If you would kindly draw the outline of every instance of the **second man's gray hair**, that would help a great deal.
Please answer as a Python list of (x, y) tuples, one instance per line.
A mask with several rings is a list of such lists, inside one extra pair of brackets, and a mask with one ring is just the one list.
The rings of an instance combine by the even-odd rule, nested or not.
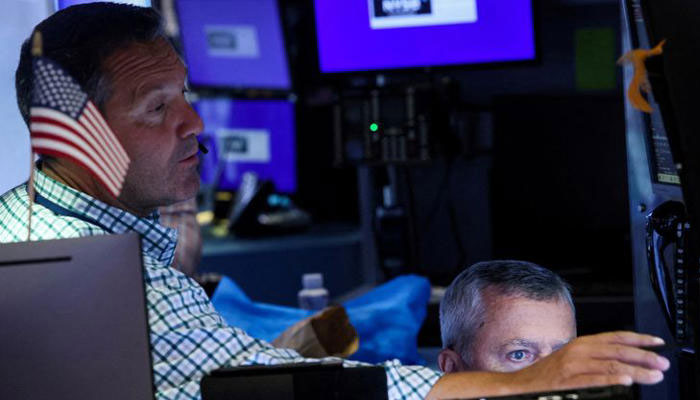
[(563, 300), (567, 302), (575, 313), (570, 287), (563, 279), (553, 272), (534, 263), (512, 260), (496, 260), (477, 263), (462, 271), (448, 287), (440, 304), (440, 323), (443, 348), (448, 348), (458, 353), (467, 365), (471, 365), (470, 348), (478, 327), (484, 319), (484, 307), (482, 299), (483, 289), (494, 287), (504, 296), (519, 296), (538, 301)]

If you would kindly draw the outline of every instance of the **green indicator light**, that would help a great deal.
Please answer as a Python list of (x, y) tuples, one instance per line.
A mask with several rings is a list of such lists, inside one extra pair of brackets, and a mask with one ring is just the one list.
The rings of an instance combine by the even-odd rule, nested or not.
[(372, 123), (370, 126), (370, 130), (373, 132), (377, 132), (379, 127), (377, 123)]

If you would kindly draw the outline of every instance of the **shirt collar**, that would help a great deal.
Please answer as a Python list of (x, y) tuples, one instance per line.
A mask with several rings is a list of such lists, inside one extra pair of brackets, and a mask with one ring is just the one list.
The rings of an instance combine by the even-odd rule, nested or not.
[(34, 183), (36, 192), (49, 201), (85, 220), (95, 222), (108, 232), (114, 234), (121, 234), (133, 231), (139, 233), (142, 240), (142, 251), (160, 262), (168, 266), (172, 263), (177, 237), (177, 230), (163, 226), (159, 222), (159, 215), (157, 211), (146, 217), (138, 217), (126, 211), (109, 205), (86, 194), (72, 188), (53, 179), (36, 168), (34, 174)]

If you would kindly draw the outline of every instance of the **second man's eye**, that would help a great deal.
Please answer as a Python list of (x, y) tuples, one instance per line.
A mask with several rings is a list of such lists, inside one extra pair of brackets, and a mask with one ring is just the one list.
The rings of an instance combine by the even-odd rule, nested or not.
[(165, 106), (165, 105), (166, 104), (162, 103), (160, 104), (152, 110), (155, 112), (159, 112), (163, 110)]
[(518, 350), (508, 353), (507, 356), (508, 360), (514, 362), (522, 362), (529, 361), (531, 357), (531, 355), (529, 351), (525, 350)]

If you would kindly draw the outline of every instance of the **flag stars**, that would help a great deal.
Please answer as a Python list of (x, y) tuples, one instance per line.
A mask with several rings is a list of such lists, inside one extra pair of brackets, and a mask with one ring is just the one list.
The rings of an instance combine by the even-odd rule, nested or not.
[(59, 67), (43, 59), (38, 59), (35, 64), (36, 68), (35, 71), (36, 77), (34, 97), (35, 101), (69, 115), (75, 118), (81, 111), (88, 98), (77, 83)]

